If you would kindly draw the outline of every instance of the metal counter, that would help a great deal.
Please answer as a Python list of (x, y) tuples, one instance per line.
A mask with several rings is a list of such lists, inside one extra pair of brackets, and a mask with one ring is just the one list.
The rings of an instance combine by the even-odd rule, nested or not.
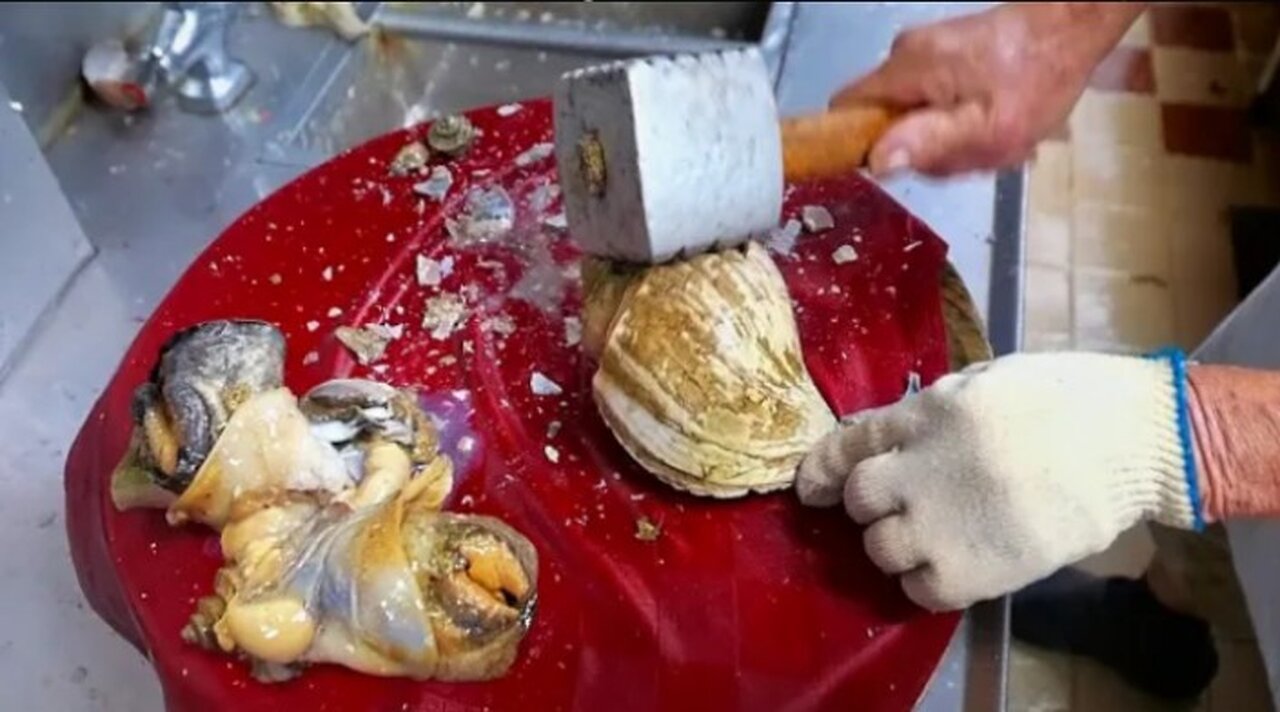
[[(239, 214), (306, 168), (359, 140), (441, 112), (547, 94), (559, 71), (623, 51), (595, 37), (582, 46), (571, 33), (558, 32), (555, 49), (540, 50), (525, 37), (514, 43), (415, 34), (395, 47), (365, 42), (353, 48), (317, 32), (286, 30), (260, 11), (243, 19), (231, 34), (232, 52), (252, 66), (260, 80), (235, 110), (216, 118), (184, 114), (165, 102), (149, 115), (125, 117), (96, 110), (84, 110), (45, 155), (96, 254), (68, 287), (0, 386), (0, 513), (0, 536), (10, 543), (0, 560), (8, 584), (0, 589), (0, 607), (21, 611), (0, 641), (0, 664), (12, 708), (158, 710), (161, 694), (147, 663), (84, 607), (60, 531), (61, 467), (66, 447), (142, 321), (194, 256)], [(974, 294), (998, 352), (1012, 351), (1019, 343), (1023, 177), (1015, 173), (939, 182), (908, 178), (885, 183), (887, 190), (949, 242), (952, 259)], [(978, 9), (974, 4), (774, 4), (759, 40), (777, 74), (779, 103), (786, 112), (820, 108), (839, 84), (877, 64), (902, 26)], [(1008, 611), (1004, 602), (971, 609), (920, 705), (925, 710), (1002, 710)], [(386, 6), (378, 13), (408, 26), (418, 21)], [(654, 38), (630, 33), (628, 52)], [(399, 64), (385, 65), (388, 49), (398, 52)], [(14, 25), (0, 21), (0, 43)]]

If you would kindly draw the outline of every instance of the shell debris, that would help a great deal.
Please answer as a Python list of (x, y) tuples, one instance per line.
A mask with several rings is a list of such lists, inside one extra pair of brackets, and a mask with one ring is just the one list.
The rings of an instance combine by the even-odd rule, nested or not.
[(512, 103), (510, 104), (505, 104), (497, 108), (496, 112), (499, 117), (509, 117), (519, 112), (523, 108), (521, 104), (517, 103)]
[(376, 323), (372, 324), (366, 324), (364, 329), (380, 337), (389, 340), (394, 340), (400, 338), (403, 334), (403, 324), (393, 324)]
[(438, 286), (442, 281), (452, 273), (454, 265), (454, 256), (446, 256), (439, 260), (432, 259), (419, 254), (416, 259), (416, 279), (419, 286), (426, 287)]
[(550, 206), (555, 199), (560, 196), (561, 190), (558, 184), (550, 182), (540, 184), (529, 193), (528, 202), (531, 209), (536, 212), (540, 213)]
[(430, 153), (425, 145), (418, 141), (414, 141), (402, 147), (395, 156), (389, 166), (389, 172), (395, 176), (404, 176), (414, 173), (423, 172), (430, 157)]
[(506, 314), (498, 314), (487, 318), (480, 324), (483, 331), (496, 333), (501, 336), (509, 336), (515, 332), (516, 326), (512, 317)]
[(825, 207), (817, 205), (807, 205), (802, 207), (801, 212), (801, 219), (803, 226), (808, 233), (818, 233), (834, 228), (834, 220), (831, 214)]
[(455, 294), (446, 294), (430, 298), (426, 302), (426, 306), (421, 325), (423, 329), (428, 330), (432, 338), (439, 340), (447, 339), (465, 319), (465, 302)]
[(802, 227), (800, 222), (794, 219), (788, 219), (784, 225), (770, 231), (768, 242), (770, 249), (779, 254), (791, 254)]
[(525, 167), (543, 160), (551, 156), (554, 151), (553, 143), (543, 142), (534, 145), (520, 154), (515, 159), (515, 164), (520, 167)]
[(857, 251), (850, 245), (843, 245), (832, 252), (832, 260), (837, 264), (845, 264), (854, 261), (858, 259)]
[(446, 196), (453, 183), (453, 176), (450, 170), (444, 166), (437, 166), (432, 169), (428, 179), (414, 184), (412, 190), (418, 195), (442, 202)]
[(476, 137), (476, 131), (473, 125), (465, 116), (457, 115), (450, 115), (439, 119), (433, 123), (429, 130), (427, 140), (430, 147), (435, 150), (455, 158), (465, 154)]
[(531, 390), (535, 395), (544, 396), (552, 396), (561, 394), (563, 390), (557, 383), (538, 371), (533, 371), (530, 378), (530, 386)]
[(335, 331), (335, 336), (356, 358), (360, 365), (368, 366), (381, 358), (385, 352), (387, 346), (391, 339), (368, 328), (362, 329), (346, 326), (340, 326)]
[(565, 346), (570, 347), (576, 346), (581, 342), (582, 334), (582, 323), (580, 317), (567, 317), (564, 319), (565, 337)]
[(648, 542), (656, 541), (661, 535), (661, 527), (646, 516), (642, 516), (636, 520), (635, 538), (638, 540)]
[(514, 226), (515, 210), (513, 202), (507, 192), (499, 186), (473, 188), (467, 195), (465, 212), (456, 220), (446, 220), (446, 229), (454, 241), (464, 245), (474, 243), (494, 241), (506, 235)]
[(559, 463), (560, 455), (559, 450), (549, 444), (544, 447), (544, 454), (547, 460), (553, 463)]

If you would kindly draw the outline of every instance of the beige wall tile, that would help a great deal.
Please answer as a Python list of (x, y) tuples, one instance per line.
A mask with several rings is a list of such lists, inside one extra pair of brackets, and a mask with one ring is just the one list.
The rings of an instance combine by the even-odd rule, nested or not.
[(1071, 306), (1069, 273), (1065, 269), (1036, 266), (1027, 267), (1025, 286), (1025, 326), (1028, 332), (1070, 333), (1071, 329)]
[(1175, 283), (1172, 288), (1174, 304), (1175, 332), (1175, 343), (1181, 348), (1189, 352), (1197, 348), (1238, 303), (1235, 285), (1228, 287), (1220, 285)]
[(1011, 640), (1008, 697), (1008, 711), (1013, 712), (1068, 712), (1072, 710), (1073, 660), (1071, 656), (1044, 650)]
[(1027, 258), (1030, 264), (1065, 268), (1071, 265), (1072, 214), (1067, 205), (1048, 210), (1032, 204), (1029, 209), (1026, 231), (1027, 251)]
[(1171, 343), (1174, 333), (1172, 297), (1167, 285), (1135, 275), (1091, 272), (1076, 270), (1073, 288), (1073, 333), (1077, 346), (1083, 349), (1129, 353), (1151, 350)]
[(1146, 151), (1127, 147), (1116, 147), (1072, 141), (1072, 172), (1071, 181), (1073, 201), (1127, 206), (1140, 209), (1155, 209), (1160, 193), (1158, 186), (1158, 173), (1163, 157), (1157, 157)]
[(1237, 303), (1237, 284), (1228, 222), (1225, 210), (1204, 204), (1187, 203), (1178, 209), (1161, 213), (1158, 217), (1162, 224), (1161, 231), (1167, 238), (1170, 246), (1171, 270), (1170, 288), (1172, 292), (1176, 344), (1185, 349), (1195, 349)]
[(1176, 155), (1160, 156), (1158, 169), (1151, 171), (1158, 183), (1151, 192), (1158, 194), (1161, 214), (1184, 214), (1188, 212), (1223, 211), (1230, 205), (1271, 205), (1279, 197), (1270, 190), (1266, 171), (1255, 167), (1208, 159)]
[(1222, 289), (1235, 289), (1236, 280), (1229, 226), (1226, 209), (1205, 205), (1185, 204), (1179, 209), (1160, 213), (1157, 217), (1161, 225), (1160, 230), (1169, 242), (1171, 261), (1171, 283), (1180, 287), (1184, 285), (1206, 285)]
[(1239, 107), (1246, 106), (1251, 97), (1250, 89), (1243, 69), (1234, 54), (1202, 51), (1189, 49), (1157, 47), (1153, 49), (1152, 54), (1156, 83), (1156, 97), (1162, 101), (1206, 105)]
[(1163, 143), (1159, 103), (1154, 97), (1147, 95), (1085, 90), (1070, 116), (1071, 141), (1112, 146), (1117, 145), (1157, 152), (1163, 151)]
[(1121, 40), (1119, 44), (1123, 46), (1144, 47), (1150, 46), (1151, 42), (1151, 37), (1148, 13), (1144, 12), (1131, 26)]
[(1062, 142), (1046, 142), (1037, 147), (1036, 154), (1030, 166), (1029, 176), (1028, 200), (1030, 209), (1053, 210), (1067, 210), (1071, 204), (1072, 166), (1072, 153), (1070, 145)]
[(1078, 268), (1106, 269), (1153, 277), (1167, 281), (1170, 277), (1171, 248), (1168, 237), (1161, 230), (1161, 222), (1154, 211), (1117, 206), (1080, 202), (1074, 206), (1072, 229), (1074, 249), (1074, 266)]

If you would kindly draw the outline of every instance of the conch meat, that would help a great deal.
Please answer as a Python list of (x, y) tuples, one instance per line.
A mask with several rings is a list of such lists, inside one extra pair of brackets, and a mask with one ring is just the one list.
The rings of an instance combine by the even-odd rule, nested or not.
[(792, 483), (797, 465), (817, 441), (836, 426), (836, 420), (805, 369), (791, 304), (783, 278), (763, 247), (751, 242), (744, 248), (727, 249), (672, 263), (640, 269), (590, 262), (584, 269), (584, 347), (598, 362), (592, 392), (605, 422), (632, 457), (667, 484), (694, 494), (726, 498), (785, 488)]
[(213, 594), (200, 599), (182, 636), (189, 642), (248, 658), (258, 679), (269, 682), (291, 678), (307, 663), (328, 662), (371, 674), (447, 680), (487, 680), (507, 671), (531, 622), (536, 600), (537, 554), (529, 540), (497, 519), (440, 511), (453, 483), (451, 460), (437, 450), (438, 434), (412, 393), (372, 381), (341, 379), (319, 384), (300, 400), (281, 384), (284, 343), (279, 330), (261, 322), (225, 321), (200, 325), (179, 334), (165, 348), (153, 376), (135, 398), (136, 425), (130, 448), (113, 478), (113, 498), (118, 508), (165, 508), (169, 523), (197, 522), (219, 531), (224, 564), (215, 578)]
[(234, 411), (254, 395), (282, 386), (285, 345), (283, 334), (270, 323), (248, 320), (221, 320), (202, 323), (178, 332), (164, 345), (149, 381), (135, 391), (132, 407), (135, 426), (128, 453), (112, 478), (112, 495), (117, 507), (164, 506), (189, 486)]

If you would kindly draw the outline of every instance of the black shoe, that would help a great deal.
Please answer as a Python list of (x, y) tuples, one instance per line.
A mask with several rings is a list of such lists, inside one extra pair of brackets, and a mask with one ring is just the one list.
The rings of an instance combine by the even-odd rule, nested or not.
[(1015, 639), (1049, 649), (1090, 657), (1121, 675), (1126, 681), (1149, 694), (1169, 700), (1191, 700), (1203, 693), (1217, 673), (1218, 661), (1209, 625), (1204, 620), (1170, 610), (1157, 601), (1144, 580), (1117, 578), (1101, 579), (1073, 569), (1066, 569), (1013, 595), (1011, 631)]

